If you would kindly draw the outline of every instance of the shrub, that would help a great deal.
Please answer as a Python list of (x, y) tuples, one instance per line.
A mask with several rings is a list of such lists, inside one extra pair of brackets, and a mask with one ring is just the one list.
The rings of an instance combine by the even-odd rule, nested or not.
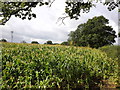
[(35, 44), (40, 44), (36, 41), (33, 41), (30, 43)]
[(120, 86), (120, 46), (116, 45), (110, 45), (112, 46), (108, 45), (110, 46), (104, 46), (100, 48), (99, 49), (107, 54), (108, 57), (113, 59), (118, 65), (117, 71), (118, 69), (117, 78), (118, 76), (118, 81), (117, 81)]
[(62, 42), (61, 45), (68, 45), (68, 42)]
[(53, 44), (52, 41), (47, 41), (46, 44)]
[(5, 39), (1, 39), (0, 42), (7, 42), (7, 40)]
[(111, 59), (119, 58), (120, 61), (120, 46), (114, 45), (110, 45), (112, 46), (104, 46), (98, 49), (100, 49), (100, 50), (105, 52), (106, 53), (108, 57), (113, 58)]

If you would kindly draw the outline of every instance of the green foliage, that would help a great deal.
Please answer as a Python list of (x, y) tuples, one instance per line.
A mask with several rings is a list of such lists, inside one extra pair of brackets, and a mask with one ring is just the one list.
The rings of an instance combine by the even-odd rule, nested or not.
[(59, 45), (59, 43), (53, 43), (53, 45)]
[(109, 57), (113, 59), (118, 58), (119, 58), (120, 61), (120, 46), (114, 45), (110, 45), (112, 46), (106, 46), (99, 48), (101, 50), (105, 52), (108, 56)]
[(118, 34), (119, 38), (120, 36), (120, 31)]
[(68, 45), (68, 42), (62, 42), (61, 45)]
[[(51, 5), (55, 0), (42, 0), (39, 2), (0, 2), (0, 9), (1, 9), (0, 13), (0, 17), (4, 17), (0, 20), (0, 24), (4, 25), (11, 17), (13, 15), (20, 18), (24, 20), (24, 19), (28, 19), (31, 20), (33, 16), (35, 18), (36, 18), (36, 14), (32, 13), (32, 8), (34, 8), (38, 5), (40, 6), (47, 5), (51, 6)], [(84, 14), (84, 12), (88, 13), (93, 6), (95, 6), (95, 2), (93, 5), (93, 2), (94, 0), (86, 2), (83, 0), (82, 0), (78, 2), (73, 0), (74, 1), (70, 0), (68, 0), (64, 3), (66, 3), (65, 9), (65, 13), (69, 16), (67, 17), (70, 17), (70, 19), (77, 19), (79, 18), (81, 13), (83, 12)], [(118, 6), (120, 2), (120, 1), (116, 2), (117, 3), (108, 1), (104, 3), (103, 4), (108, 6), (108, 10), (110, 10), (110, 11), (117, 7), (118, 7)], [(101, 0), (97, 0), (97, 2), (99, 1)]]
[[(94, 0), (89, 1), (89, 0), (87, 1), (89, 2), (85, 2), (85, 0), (80, 0), (79, 2), (72, 0), (74, 1), (69, 0), (71, 1), (67, 0), (66, 3), (65, 11), (66, 13), (70, 18), (71, 19), (77, 19), (75, 20), (79, 19), (80, 15), (82, 14), (80, 13), (88, 13), (89, 12), (91, 8), (96, 6), (94, 1), (94, 4), (93, 2)], [(107, 6), (109, 11), (114, 10), (117, 6), (118, 8), (118, 6), (120, 3), (120, 1), (116, 2), (111, 1), (113, 2), (111, 2), (110, 0), (106, 1), (102, 4)], [(96, 2), (100, 2), (98, 1), (102, 2), (100, 0), (96, 0)]]
[(85, 2), (87, 3), (83, 2), (76, 2), (72, 1), (74, 2), (66, 2), (66, 6), (65, 11), (68, 15), (70, 18), (71, 19), (76, 18), (74, 19), (78, 19), (78, 17), (79, 17), (82, 10), (83, 10), (83, 14), (85, 11), (86, 13), (90, 11), (90, 9), (93, 5), (92, 2)]
[(120, 78), (120, 46), (115, 45), (113, 46), (106, 46), (99, 48), (100, 50), (106, 53), (108, 57), (112, 58), (113, 60), (117, 60), (118, 66), (118, 71), (119, 69), (118, 75), (118, 79), (119, 77), (118, 82), (120, 85), (120, 80), (119, 82)]
[(7, 40), (5, 39), (1, 39), (0, 42), (7, 42)]
[(46, 5), (48, 4), (46, 4), (47, 2), (42, 1), (40, 2), (0, 2), (1, 8), (0, 6), (1, 10), (0, 12), (1, 12), (0, 16), (3, 17), (0, 21), (0, 24), (4, 25), (11, 17), (13, 15), (16, 17), (18, 17), (24, 20), (24, 19), (28, 18), (26, 19), (31, 20), (33, 16), (35, 18), (36, 18), (36, 14), (32, 13), (32, 8), (35, 8), (39, 3), (39, 6)]
[(113, 60), (107, 57), (107, 55), (99, 50), (85, 47), (80, 47), (60, 46), (39, 45), (28, 44), (24, 44), (6, 43), (2, 43), (2, 80), (3, 80), (2, 84), (2, 88), (16, 89), (32, 88), (36, 89), (41, 88), (54, 88), (58, 89), (58, 88), (62, 89), (79, 88), (83, 87), (84, 88), (89, 88), (99, 86), (97, 85), (102, 84), (102, 80), (106, 80), (110, 78), (111, 77), (115, 77), (117, 68), (118, 68), (115, 60)]
[(40, 44), (36, 41), (33, 41), (30, 43), (35, 44)]
[(70, 32), (68, 41), (71, 42), (69, 41), (73, 41), (73, 45), (80, 46), (89, 46), (93, 48), (96, 48), (101, 47), (106, 45), (110, 45), (115, 42), (114, 38), (118, 36), (115, 35), (115, 32), (111, 26), (105, 25), (109, 23), (108, 20), (109, 19), (104, 18), (106, 17), (100, 16), (98, 17), (94, 17), (93, 19), (89, 19), (86, 23), (82, 24), (79, 25), (76, 31), (74, 31)]
[(52, 41), (47, 41), (46, 44), (53, 44)]

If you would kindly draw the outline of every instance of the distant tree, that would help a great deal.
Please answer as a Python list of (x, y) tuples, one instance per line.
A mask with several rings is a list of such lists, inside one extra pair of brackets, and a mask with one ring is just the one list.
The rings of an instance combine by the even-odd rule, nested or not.
[(53, 43), (53, 45), (59, 45), (59, 43)]
[(100, 17), (94, 17), (93, 19), (89, 19), (86, 23), (82, 24), (80, 24), (76, 30), (71, 32), (70, 32), (68, 41), (70, 42), (71, 41), (73, 45), (80, 46), (89, 46), (93, 48), (96, 48), (101, 47), (106, 45), (110, 45), (114, 43), (116, 41), (114, 40), (116, 36), (117, 37), (115, 34), (115, 32), (111, 26), (105, 25), (108, 24), (109, 24), (109, 20), (102, 16), (98, 16)]
[(46, 44), (53, 44), (52, 41), (47, 41)]
[(35, 44), (40, 44), (36, 41), (33, 41), (30, 43)]
[(23, 40), (21, 43), (25, 43), (27, 42)]
[(68, 45), (68, 44), (67, 40), (66, 42), (62, 42), (61, 45)]
[(7, 40), (5, 39), (1, 39), (0, 42), (7, 42)]

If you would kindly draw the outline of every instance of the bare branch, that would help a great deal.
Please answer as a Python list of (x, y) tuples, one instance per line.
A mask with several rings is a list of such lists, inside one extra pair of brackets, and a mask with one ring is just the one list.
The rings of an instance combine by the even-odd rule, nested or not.
[(65, 16), (63, 17), (59, 17), (56, 23), (59, 23), (57, 22), (61, 21), (63, 22), (59, 25), (64, 24), (65, 26), (64, 20), (70, 16)]
[(50, 3), (49, 7), (53, 6), (52, 5), (55, 1), (56, 0), (54, 0)]

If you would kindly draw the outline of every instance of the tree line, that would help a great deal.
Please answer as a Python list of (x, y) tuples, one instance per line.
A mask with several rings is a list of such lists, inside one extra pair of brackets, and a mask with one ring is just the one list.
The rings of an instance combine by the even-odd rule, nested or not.
[[(58, 45), (60, 43), (54, 43), (50, 40), (46, 41), (44, 44), (54, 45)], [(8, 42), (7, 39), (2, 38), (0, 41), (1, 42)], [(31, 41), (31, 44), (39, 44), (39, 42), (37, 41)], [(23, 40), (24, 41), (19, 42), (22, 43), (27, 43), (27, 42)]]

